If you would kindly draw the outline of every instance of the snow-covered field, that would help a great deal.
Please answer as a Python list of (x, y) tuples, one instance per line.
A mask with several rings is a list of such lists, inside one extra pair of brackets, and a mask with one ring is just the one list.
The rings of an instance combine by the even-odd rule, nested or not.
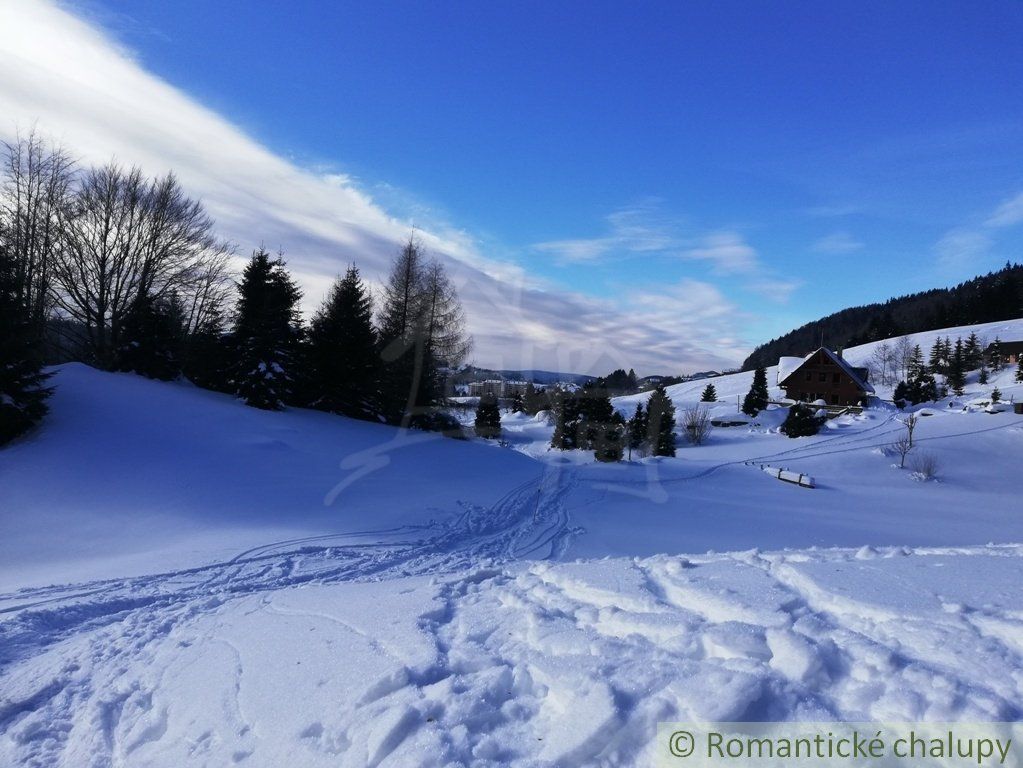
[[(887, 406), (834, 420), (816, 437), (791, 440), (776, 432), (782, 411), (768, 411), (749, 426), (716, 429), (706, 446), (680, 448), (678, 457), (599, 466), (589, 455), (547, 452), (551, 426), (523, 416), (507, 416), (505, 444), (451, 441), (299, 410), (266, 414), (205, 391), (68, 365), (58, 371), (51, 415), (42, 430), (0, 454), (0, 764), (37, 766), (650, 765), (658, 720), (1018, 720), (1023, 716), (1023, 507), (1018, 498), (1023, 416), (987, 412), (981, 405), (996, 384), (1006, 399), (1023, 395), (1006, 370), (982, 387), (972, 380), (965, 397), (921, 408), (917, 453), (930, 453), (940, 469), (929, 481), (900, 468), (888, 445), (904, 430), (899, 412)], [(749, 373), (714, 379), (720, 400), (714, 415), (735, 416), (735, 397), (749, 389)], [(782, 483), (759, 470), (762, 463), (815, 476), (814, 490)], [(977, 329), (988, 338), (1023, 339), (1023, 320)], [(677, 406), (695, 403), (707, 381), (670, 388)], [(856, 365), (871, 354), (870, 345), (844, 353)], [(627, 414), (640, 396), (615, 402)], [(925, 351), (937, 334), (918, 335)]]

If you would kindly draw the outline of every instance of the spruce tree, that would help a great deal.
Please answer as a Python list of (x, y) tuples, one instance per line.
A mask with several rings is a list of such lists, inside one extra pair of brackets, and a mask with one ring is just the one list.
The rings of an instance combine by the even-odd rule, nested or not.
[(960, 337), (956, 342), (948, 367), (947, 378), (947, 383), (952, 389), (956, 396), (961, 396), (964, 394), (966, 381), (965, 372), (965, 362), (964, 347)]
[(29, 430), (47, 414), (46, 401), (52, 391), (44, 385), (49, 376), (42, 369), (42, 355), (39, 343), (41, 335), (32, 318), (31, 309), (20, 296), (17, 285), (13, 260), (0, 239), (0, 446)]
[(595, 386), (591, 385), (584, 388), (578, 395), (581, 417), (578, 447), (585, 450), (592, 449), (604, 424), (610, 419), (613, 409), (608, 392), (599, 385)]
[(1018, 359), (1017, 368), (1015, 375), (1015, 382), (1019, 383), (1023, 383), (1023, 355), (1020, 355)]
[(767, 407), (769, 397), (769, 393), (766, 374), (766, 369), (763, 367), (757, 367), (754, 373), (752, 385), (743, 402), (742, 412), (750, 416), (755, 416)]
[(996, 403), (1000, 402), (1002, 395), (1001, 391), (996, 387), (995, 387), (991, 394), (991, 399), (992, 403)]
[(578, 445), (582, 449), (593, 450), (598, 460), (607, 462), (621, 460), (624, 451), (625, 421), (615, 410), (611, 402), (609, 392), (600, 385), (586, 387), (580, 394), (581, 416)]
[(239, 288), (239, 296), (232, 339), (234, 355), (231, 383), (233, 392), (251, 406), (271, 410), (277, 410), (294, 401), (298, 347), (302, 332), (298, 307), (301, 293), (291, 278), (281, 257), (273, 259), (264, 249), (254, 253), (244, 272)]
[(975, 332), (971, 332), (964, 344), (963, 350), (965, 370), (973, 370), (979, 367), (981, 363), (982, 351), (979, 338)]
[(173, 380), (179, 377), (182, 371), (182, 354), (185, 342), (184, 313), (180, 300), (174, 292), (167, 297), (153, 297), (143, 293), (138, 297), (126, 318), (120, 334), (121, 345), (116, 351), (116, 370), (133, 372), (146, 377), (161, 380)]
[(628, 393), (635, 393), (638, 389), (638, 379), (634, 369), (630, 368), (628, 372), (627, 381), (628, 389)]
[[(916, 379), (926, 372), (927, 368), (924, 363), (923, 353), (919, 345), (915, 345), (912, 351), (907, 367), (907, 374), (908, 380)], [(942, 355), (944, 355), (944, 348), (942, 348)]]
[(527, 385), (524, 397), (525, 412), (531, 415), (535, 415), (541, 411), (547, 409), (549, 405), (547, 395), (545, 391), (537, 389), (531, 381)]
[(511, 413), (524, 413), (526, 410), (524, 397), (521, 391), (516, 390), (516, 391), (512, 398), (511, 407)]
[(580, 438), (582, 429), (583, 409), (581, 398), (574, 393), (559, 391), (553, 397), (553, 406), (555, 413), (555, 428), (551, 440), (551, 447), (560, 450), (572, 450), (580, 447)]
[(604, 463), (622, 461), (626, 440), (626, 425), (622, 415), (613, 410), (606, 422), (601, 423), (591, 444), (596, 460)]
[(786, 418), (780, 428), (780, 432), (791, 438), (816, 435), (825, 419), (816, 416), (812, 409), (802, 404), (797, 403), (790, 408)]
[(656, 456), (675, 456), (675, 409), (663, 386), (658, 386), (650, 396), (647, 407), (648, 438), (650, 446), (650, 454)]
[(992, 369), (997, 372), (1002, 370), (1005, 365), (1005, 359), (1001, 347), (1000, 339), (996, 336), (989, 349), (989, 359)]
[(929, 359), (929, 366), (932, 371), (937, 373), (941, 373), (945, 371), (944, 351), (944, 346), (942, 341), (939, 337), (935, 341), (931, 349)]
[(630, 419), (627, 426), (627, 443), (630, 453), (631, 460), (631, 450), (638, 450), (645, 446), (649, 437), (648, 432), (648, 423), (647, 416), (642, 403), (637, 403), (635, 414)]
[(474, 426), (477, 436), (487, 439), (499, 439), (501, 434), (501, 426), (500, 411), (497, 397), (491, 393), (486, 393), (480, 397), (476, 412)]
[(311, 321), (308, 334), (307, 354), (309, 402), (312, 407), (357, 418), (374, 419), (379, 415), (379, 361), (376, 332), (373, 323), (372, 299), (362, 281), (358, 270), (353, 264), (333, 285), (326, 299)]
[(717, 395), (716, 390), (713, 384), (709, 382), (703, 391), (701, 398), (701, 402), (717, 402)]
[(195, 385), (202, 388), (223, 392), (231, 392), (230, 380), (232, 375), (231, 360), (232, 348), (229, 335), (225, 330), (224, 321), (219, 312), (214, 312), (187, 337), (183, 350), (183, 358), (182, 373)]
[(982, 365), (980, 369), (978, 377), (978, 382), (982, 385), (986, 385), (989, 381), (989, 373), (987, 367)]

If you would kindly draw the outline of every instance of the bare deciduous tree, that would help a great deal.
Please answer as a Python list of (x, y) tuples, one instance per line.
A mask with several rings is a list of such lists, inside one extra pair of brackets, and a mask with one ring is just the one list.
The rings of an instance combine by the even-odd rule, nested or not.
[(886, 386), (893, 384), (895, 355), (895, 352), (892, 347), (887, 341), (883, 341), (876, 346), (870, 360), (870, 367), (880, 383)]
[(53, 265), (54, 293), (56, 307), (82, 331), (85, 354), (100, 365), (108, 365), (121, 340), (122, 326), (133, 305), (142, 297), (162, 298), (175, 293), (187, 309), (190, 330), (194, 330), (213, 312), (219, 309), (227, 294), (227, 259), (231, 249), (214, 236), (212, 221), (199, 201), (187, 197), (172, 173), (161, 179), (147, 180), (138, 167), (125, 170), (113, 163), (86, 171), (77, 182), (60, 228), (60, 245)]
[(72, 182), (73, 164), (69, 154), (59, 147), (50, 145), (35, 130), (4, 145), (3, 167), (0, 171), (0, 217), (5, 223), (3, 229), (4, 247), (14, 266), (12, 281), (17, 300), (29, 310), (29, 321), (40, 334), (49, 309), (52, 266), (55, 252), (59, 245), (60, 224), (65, 212)]
[(683, 409), (681, 421), (683, 434), (689, 443), (698, 446), (705, 442), (712, 429), (709, 409), (702, 406), (694, 406)]
[(907, 455), (912, 451), (913, 447), (912, 441), (908, 434), (904, 434), (889, 446), (892, 450), (900, 455), (900, 468), (904, 468)]
[(915, 429), (918, 423), (919, 419), (917, 414), (914, 413), (909, 415), (903, 423), (904, 423), (907, 429), (907, 438), (911, 448), (915, 442), (913, 441)]
[(908, 372), (913, 355), (914, 349), (914, 345), (908, 336), (901, 336), (894, 345), (893, 374), (897, 373), (899, 379), (906, 380), (908, 376)]

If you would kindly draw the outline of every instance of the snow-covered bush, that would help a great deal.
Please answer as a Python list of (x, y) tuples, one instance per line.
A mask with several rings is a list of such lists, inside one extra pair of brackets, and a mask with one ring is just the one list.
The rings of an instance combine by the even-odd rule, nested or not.
[(790, 408), (788, 414), (780, 428), (781, 432), (791, 438), (816, 435), (825, 419), (817, 415), (807, 406), (797, 403)]

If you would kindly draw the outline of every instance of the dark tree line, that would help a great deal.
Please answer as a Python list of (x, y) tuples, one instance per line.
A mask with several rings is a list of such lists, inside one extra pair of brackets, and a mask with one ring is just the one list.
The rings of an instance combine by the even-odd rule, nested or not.
[(801, 356), (824, 343), (832, 348), (845, 348), (896, 336), (960, 325), (976, 324), (1017, 318), (1023, 315), (1023, 264), (1007, 264), (1001, 270), (977, 277), (951, 288), (941, 288), (890, 299), (886, 302), (848, 308), (807, 324), (757, 347), (743, 363), (743, 370), (772, 365), (782, 356)]

